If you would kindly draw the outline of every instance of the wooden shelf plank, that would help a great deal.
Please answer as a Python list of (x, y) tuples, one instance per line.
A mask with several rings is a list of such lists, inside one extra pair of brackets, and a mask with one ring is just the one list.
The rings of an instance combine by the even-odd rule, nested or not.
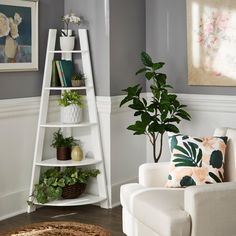
[(36, 202), (34, 202), (35, 205), (52, 206), (76, 206), (81, 205), (92, 204), (104, 201), (107, 199), (105, 197), (101, 197), (96, 195), (88, 194), (84, 193), (86, 194), (82, 194), (79, 198), (75, 199), (65, 199), (53, 201), (45, 204), (41, 204)]
[(102, 162), (101, 160), (97, 160), (92, 158), (86, 158), (80, 161), (75, 161), (71, 160), (63, 161), (58, 160), (55, 158), (50, 158), (52, 159), (44, 160), (37, 162), (36, 163), (37, 166), (43, 166), (58, 167), (62, 167), (79, 166), (86, 166), (91, 165), (98, 164)]

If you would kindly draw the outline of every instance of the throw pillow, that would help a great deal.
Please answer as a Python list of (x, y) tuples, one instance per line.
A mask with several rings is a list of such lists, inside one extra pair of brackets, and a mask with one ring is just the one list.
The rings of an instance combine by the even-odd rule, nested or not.
[(201, 138), (193, 137), (186, 135), (177, 134), (169, 137), (169, 145), (171, 152), (171, 157), (170, 170), (166, 187), (185, 187), (193, 185), (210, 184), (212, 183), (223, 182), (224, 178), (224, 172), (223, 168), (224, 162), (224, 157), (227, 141), (227, 137), (205, 137)]

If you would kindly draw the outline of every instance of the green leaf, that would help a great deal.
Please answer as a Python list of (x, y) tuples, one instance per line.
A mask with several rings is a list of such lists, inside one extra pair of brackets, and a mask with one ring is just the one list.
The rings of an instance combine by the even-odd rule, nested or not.
[(154, 76), (155, 74), (152, 72), (147, 72), (146, 71), (145, 76), (148, 80), (151, 80)]
[(216, 180), (214, 181), (218, 183), (223, 182), (219, 179), (220, 178), (213, 173), (213, 172), (209, 172), (209, 176), (213, 179)]
[(165, 130), (170, 132), (177, 133), (179, 132), (179, 130), (175, 125), (171, 124), (167, 124), (163, 127), (165, 127)]
[(196, 159), (197, 160), (195, 160), (199, 167), (203, 166), (202, 165), (202, 151), (200, 148)]
[(196, 185), (196, 183), (191, 176), (184, 176), (180, 182), (180, 185), (183, 187), (191, 186)]
[(154, 63), (152, 67), (153, 70), (157, 70), (163, 67), (165, 64), (164, 62), (160, 62), (158, 63)]
[(121, 102), (120, 104), (120, 108), (122, 106), (126, 103), (132, 100), (134, 98), (130, 96), (126, 96)]
[(175, 115), (180, 117), (186, 120), (190, 120), (191, 118), (191, 116), (185, 111), (181, 109), (179, 110), (178, 111)]
[(218, 171), (218, 173), (221, 179), (221, 183), (222, 182), (224, 181), (224, 177), (221, 172), (222, 171)]
[(165, 131), (165, 126), (163, 124), (159, 124), (159, 123), (155, 121), (156, 122), (151, 123), (148, 128), (148, 131), (151, 132), (157, 132), (161, 134), (163, 134)]
[(144, 110), (145, 108), (144, 104), (142, 102), (139, 98), (134, 98), (133, 100), (133, 104), (129, 104), (131, 105), (127, 106), (135, 110)]
[(146, 67), (144, 68), (142, 68), (137, 71), (136, 74), (137, 75), (146, 71), (147, 70)]
[(218, 169), (222, 167), (223, 163), (223, 155), (221, 151), (220, 150), (216, 150), (214, 151), (213, 151), (210, 157), (210, 166), (211, 164), (213, 168), (217, 168)]
[(134, 114), (134, 116), (138, 116), (142, 114), (144, 112), (142, 111), (136, 111)]
[(187, 156), (189, 157), (189, 153), (185, 150), (187, 149), (184, 149), (184, 148), (180, 146), (176, 146), (175, 149), (183, 153)]
[(175, 147), (176, 149), (177, 144), (178, 144), (176, 136), (172, 136), (171, 138), (170, 136), (170, 145), (171, 151), (172, 153)]
[(192, 157), (192, 151), (190, 146), (185, 142), (183, 142), (183, 144), (188, 151), (189, 155), (189, 157), (193, 158)]
[(144, 52), (141, 53), (141, 58), (142, 62), (145, 66), (152, 67), (153, 63), (151, 58), (148, 53)]

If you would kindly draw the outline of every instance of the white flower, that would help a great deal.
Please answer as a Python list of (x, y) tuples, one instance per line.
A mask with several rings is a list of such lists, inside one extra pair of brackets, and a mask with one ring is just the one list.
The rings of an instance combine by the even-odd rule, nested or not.
[(22, 19), (20, 15), (16, 12), (14, 16), (14, 21), (18, 26), (22, 21)]
[(0, 37), (7, 36), (9, 34), (10, 28), (9, 23), (9, 19), (2, 13), (0, 13)]
[(69, 13), (71, 14), (66, 14), (66, 15), (62, 17), (62, 20), (68, 25), (70, 23), (74, 23), (79, 25), (81, 21), (80, 17), (76, 16), (75, 13)]
[(17, 39), (15, 38), (19, 37), (18, 28), (18, 24), (16, 24), (14, 20), (11, 18), (9, 18), (10, 22), (10, 34), (13, 39)]
[(77, 24), (80, 24), (81, 19), (78, 17), (74, 15), (71, 15), (70, 20), (70, 22)]

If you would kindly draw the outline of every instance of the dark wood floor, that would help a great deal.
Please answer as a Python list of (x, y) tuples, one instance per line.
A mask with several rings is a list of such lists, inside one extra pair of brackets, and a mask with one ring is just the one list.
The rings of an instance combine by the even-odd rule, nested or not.
[(111, 232), (113, 236), (120, 236), (125, 235), (122, 233), (121, 218), (121, 207), (117, 207), (112, 209), (103, 209), (97, 206), (91, 205), (85, 205), (87, 206), (71, 207), (43, 207), (29, 214), (25, 213), (2, 221), (0, 221), (0, 234), (5, 231), (11, 230), (28, 224), (40, 222), (53, 221), (77, 221), (83, 223), (91, 224), (95, 224), (101, 226), (105, 228)]

